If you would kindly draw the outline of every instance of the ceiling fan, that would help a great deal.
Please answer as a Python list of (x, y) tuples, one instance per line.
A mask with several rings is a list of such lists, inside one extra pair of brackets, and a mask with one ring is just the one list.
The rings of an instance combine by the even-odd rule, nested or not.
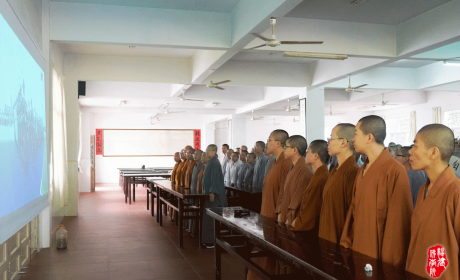
[(178, 99), (166, 100), (169, 101), (205, 101), (203, 100), (191, 99), (185, 98), (185, 90), (186, 89), (182, 90), (182, 92)]
[(294, 111), (298, 111), (299, 109), (292, 108), (295, 107), (299, 107), (298, 103), (297, 105), (290, 106), (290, 99), (287, 99), (288, 103), (288, 105), (289, 106), (285, 107), (285, 111), (288, 112)]
[(293, 122), (299, 122), (300, 120), (301, 119), (298, 120), (297, 121), (295, 117), (294, 116)]
[(272, 27), (272, 31), (271, 38), (267, 38), (261, 35), (257, 34), (252, 34), (259, 38), (265, 41), (265, 44), (262, 44), (255, 47), (249, 48), (250, 49), (254, 49), (266, 46), (275, 47), (276, 47), (283, 44), (285, 45), (290, 44), (321, 44), (324, 42), (322, 41), (280, 41), (276, 39), (276, 35), (274, 34), (275, 28), (276, 20), (275, 16), (270, 18), (270, 23)]
[(254, 117), (254, 112), (252, 109), (252, 115), (250, 119), (251, 121), (260, 120), (264, 118), (262, 117), (256, 117), (258, 118)]
[(164, 104), (159, 107), (159, 109), (163, 109), (166, 110), (162, 113), (164, 114), (168, 114), (181, 113), (185, 113), (185, 111), (177, 111), (173, 112), (169, 111), (169, 107), (168, 109), (169, 103), (165, 103), (167, 104), (164, 106), (163, 106)]
[(266, 125), (272, 125), (277, 126), (275, 125), (279, 125), (282, 123), (276, 123), (276, 119), (274, 117), (273, 122), (272, 124), (263, 124)]
[(350, 93), (353, 92), (363, 92), (361, 91), (356, 91), (356, 89), (363, 87), (368, 85), (369, 84), (364, 84), (354, 87), (351, 86), (351, 75), (348, 75), (349, 80), (349, 84), (347, 88), (346, 87), (345, 91)]
[(221, 90), (226, 90), (218, 85), (231, 82), (231, 80), (225, 80), (223, 81), (218, 82), (214, 83), (213, 81), (210, 81), (206, 84), (189, 84), (191, 85), (198, 86), (202, 86), (204, 85), (209, 88), (215, 88)]
[(362, 107), (357, 108), (358, 110), (369, 109), (369, 108), (382, 107), (388, 105), (393, 106), (398, 105), (400, 104), (388, 103), (391, 101), (384, 101), (384, 94), (382, 94), (382, 102), (378, 105), (366, 105)]
[(330, 105), (330, 111), (328, 115), (328, 116), (332, 116), (346, 114), (344, 113), (334, 113), (332, 112), (332, 108)]

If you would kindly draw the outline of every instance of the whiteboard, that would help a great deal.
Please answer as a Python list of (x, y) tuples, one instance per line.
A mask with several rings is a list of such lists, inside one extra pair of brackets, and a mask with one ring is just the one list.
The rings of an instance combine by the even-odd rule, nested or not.
[(185, 146), (189, 145), (193, 147), (194, 139), (194, 130), (166, 130), (144, 129), (103, 129), (103, 156), (109, 157), (132, 156), (172, 156), (176, 152), (180, 152)]

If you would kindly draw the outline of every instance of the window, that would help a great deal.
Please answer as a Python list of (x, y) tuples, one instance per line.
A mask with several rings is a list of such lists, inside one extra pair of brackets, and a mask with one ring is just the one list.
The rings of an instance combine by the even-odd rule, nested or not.
[(410, 145), (410, 141), (409, 137), (410, 133), (410, 117), (404, 117), (389, 119), (386, 120), (387, 135), (384, 143), (386, 147), (391, 142), (405, 146)]
[(444, 114), (444, 124), (453, 130), (454, 134), (456, 138), (460, 137), (460, 110), (455, 110), (453, 111), (446, 111)]

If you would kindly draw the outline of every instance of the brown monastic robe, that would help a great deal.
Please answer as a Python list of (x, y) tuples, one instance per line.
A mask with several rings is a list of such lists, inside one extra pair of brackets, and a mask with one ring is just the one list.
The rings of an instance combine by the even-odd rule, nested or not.
[[(412, 216), (411, 229), (411, 238), (406, 265), (406, 269), (411, 272), (426, 278), (430, 278), (426, 268), (428, 264), (428, 258), (429, 248), (440, 244), (444, 248), (445, 256), (448, 262), (447, 266), (438, 279), (460, 279), (458, 258), (459, 254), (460, 234), (460, 179), (457, 178), (451, 166), (449, 166), (436, 180), (425, 198), (425, 192), (430, 182), (429, 180), (421, 187), (419, 191), (416, 205)], [(438, 252), (436, 252), (436, 258), (438, 258)], [(435, 268), (438, 269), (439, 262)]]
[(352, 201), (347, 216), (340, 244), (346, 248), (352, 248), (353, 250), (396, 266), (401, 266), (405, 264), (410, 238), (410, 224), (412, 212), (412, 203), (409, 180), (405, 169), (403, 165), (390, 156), (390, 152), (386, 148), (369, 168), (363, 177), (363, 171), (368, 161), (358, 170), (352, 196)]
[(181, 161), (178, 166), (176, 171), (174, 180), (175, 182), (175, 186), (180, 186), (180, 183), (181, 173), (184, 163), (184, 161)]
[[(279, 200), (277, 209), (278, 219), (281, 223), (285, 223), (288, 218), (288, 214), (290, 211), (289, 207), (294, 200), (298, 201), (299, 206), (302, 197), (313, 175), (311, 168), (305, 163), (305, 158), (301, 157), (301, 158), (297, 160), (296, 164), (292, 166), (286, 178), (285, 184), (283, 187), (283, 192)], [(289, 220), (289, 224), (291, 224), (293, 220)]]
[(204, 172), (205, 167), (204, 165), (198, 175), (197, 182), (197, 194), (201, 194), (202, 192), (202, 179)]
[(318, 168), (311, 179), (302, 195), (292, 200), (289, 209), (288, 223), (292, 225), (292, 221), (296, 220), (293, 230), (296, 231), (307, 231), (315, 228), (317, 231), (319, 224), (319, 219), (322, 202), (322, 195), (323, 189), (328, 177), (329, 172), (328, 171), (327, 165), (323, 165)]
[(187, 166), (184, 182), (184, 187), (186, 188), (190, 188), (191, 184), (192, 175), (193, 173), (193, 169), (196, 164), (196, 161), (192, 160), (189, 160)]
[(287, 175), (290, 170), (292, 166), (292, 161), (285, 158), (284, 152), (282, 152), (276, 160), (272, 164), (269, 170), (264, 179), (262, 194), (262, 202), (260, 215), (262, 215), (273, 219), (277, 218), (276, 212), (276, 208), (279, 202), (280, 196), (284, 190), (284, 187)]
[(181, 162), (176, 162), (175, 166), (174, 166), (172, 171), (171, 174), (170, 181), (175, 183), (175, 178), (177, 173), (178, 167), (179, 167)]
[(188, 160), (184, 160), (183, 164), (180, 171), (180, 175), (179, 182), (178, 186), (184, 186), (185, 184), (185, 179), (187, 168), (189, 164), (189, 162)]
[[(280, 190), (282, 193), (287, 176), (292, 166), (292, 161), (285, 158), (284, 152), (282, 152), (276, 160), (272, 164), (264, 179), (262, 194), (262, 203), (260, 215), (268, 217), (274, 220), (277, 218), (276, 211), (276, 207), (279, 202)], [(271, 274), (279, 273), (279, 268), (277, 265), (276, 259), (271, 257), (262, 257), (260, 258), (254, 259), (254, 262)], [(247, 280), (261, 279), (256, 274), (249, 270), (247, 276)]]
[(359, 167), (355, 161), (355, 157), (352, 155), (343, 162), (341, 166), (337, 166), (332, 169), (323, 190), (322, 203), (319, 226), (319, 237), (339, 244), (349, 207), (351, 203), (353, 187)]

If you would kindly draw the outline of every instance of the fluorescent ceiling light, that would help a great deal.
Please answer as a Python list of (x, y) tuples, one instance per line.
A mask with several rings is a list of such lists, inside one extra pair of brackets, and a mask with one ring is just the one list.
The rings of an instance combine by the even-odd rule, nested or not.
[(206, 103), (205, 107), (209, 108), (213, 107), (217, 105), (217, 103), (212, 102), (207, 104)]
[(119, 106), (123, 106), (126, 105), (127, 101), (125, 100), (121, 100), (119, 104)]
[(340, 60), (344, 60), (348, 58), (348, 56), (347, 55), (333, 54), (312, 53), (303, 52), (286, 52), (282, 55), (285, 57), (289, 57), (306, 58), (312, 58), (327, 59)]
[(460, 61), (444, 61), (443, 64), (447, 66), (459, 66), (460, 68)]

